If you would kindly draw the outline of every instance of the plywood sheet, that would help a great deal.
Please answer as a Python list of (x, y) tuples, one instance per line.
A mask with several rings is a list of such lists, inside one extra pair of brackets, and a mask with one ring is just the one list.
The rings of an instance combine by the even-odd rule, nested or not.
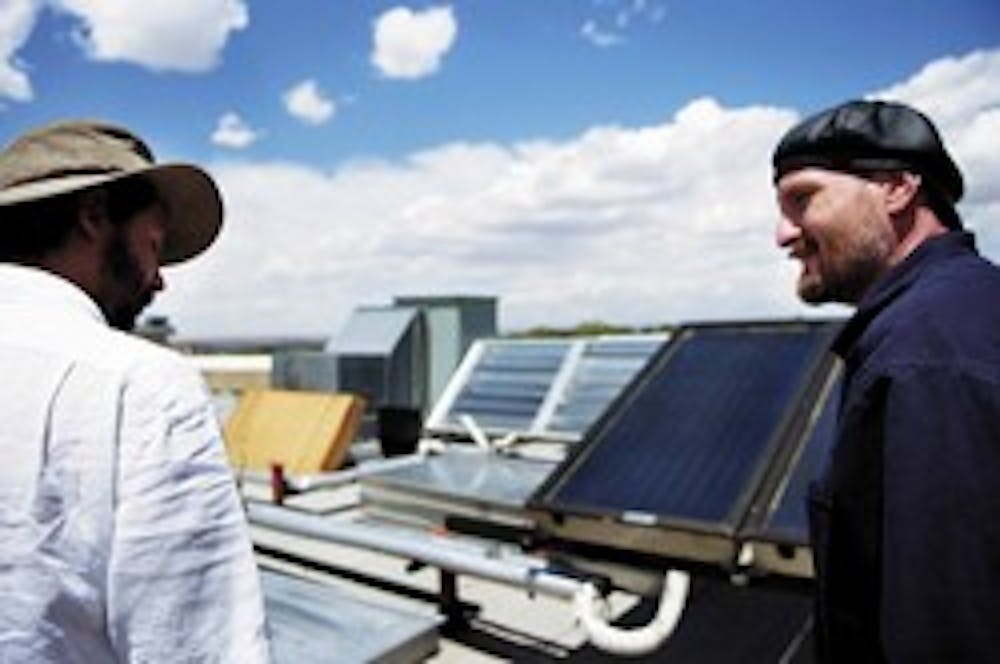
[(273, 464), (281, 464), (288, 474), (306, 474), (339, 468), (357, 431), (364, 408), (364, 400), (356, 395), (319, 392), (264, 389), (253, 389), (244, 393), (237, 407), (225, 425), (225, 438), (230, 464), (239, 469), (266, 470)]

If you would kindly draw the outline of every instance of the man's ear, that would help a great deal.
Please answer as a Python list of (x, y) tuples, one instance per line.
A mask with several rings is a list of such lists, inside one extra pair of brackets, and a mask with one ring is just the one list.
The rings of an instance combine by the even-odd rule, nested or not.
[(103, 236), (108, 225), (107, 210), (107, 194), (105, 190), (98, 188), (81, 193), (79, 197), (78, 212), (78, 230), (85, 239), (95, 240)]
[(915, 202), (919, 193), (922, 181), (922, 176), (909, 172), (902, 171), (885, 174), (880, 180), (885, 188), (886, 196), (885, 202), (887, 211), (892, 215), (897, 215), (905, 210)]

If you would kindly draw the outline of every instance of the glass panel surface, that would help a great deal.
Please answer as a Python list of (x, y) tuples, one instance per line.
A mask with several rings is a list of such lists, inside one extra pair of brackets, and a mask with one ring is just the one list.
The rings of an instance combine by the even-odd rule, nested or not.
[(545, 427), (548, 431), (582, 435), (603, 413), (624, 388), (646, 364), (665, 341), (665, 337), (622, 339), (597, 339), (587, 342), (564, 392), (560, 397), (552, 417)]
[(459, 417), (463, 414), (471, 415), (482, 428), (512, 431), (525, 431), (530, 428), (569, 350), (570, 343), (563, 341), (547, 342), (492, 342), (487, 344), (480, 359), (459, 392), (450, 408), (446, 419), (449, 424), (460, 426)]
[(752, 480), (765, 452), (827, 343), (827, 336), (819, 326), (713, 326), (690, 329), (640, 382), (631, 386), (628, 400), (592, 436), (565, 477), (558, 478), (553, 495), (544, 501), (550, 507), (589, 511), (638, 511), (665, 517), (718, 522), (729, 517)]
[(835, 437), (837, 416), (840, 400), (840, 382), (832, 387), (830, 395), (827, 399), (798, 461), (792, 470), (785, 489), (776, 508), (764, 528), (764, 535), (777, 538), (793, 543), (804, 544), (808, 543), (808, 520), (806, 508), (806, 498), (809, 484), (820, 472), (828, 456)]

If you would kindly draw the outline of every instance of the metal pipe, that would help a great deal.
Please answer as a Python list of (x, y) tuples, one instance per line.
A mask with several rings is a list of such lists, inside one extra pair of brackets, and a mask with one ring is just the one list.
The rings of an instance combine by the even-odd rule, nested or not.
[(369, 461), (350, 469), (287, 478), (288, 485), (294, 490), (300, 492), (323, 488), (327, 489), (345, 485), (367, 476), (419, 464), (424, 461), (425, 455), (416, 453), (408, 455), (379, 460)]
[(688, 595), (689, 581), (687, 573), (670, 570), (665, 577), (657, 615), (645, 626), (633, 629), (613, 628), (602, 614), (598, 590), (591, 582), (567, 577), (548, 571), (545, 562), (539, 559), (486, 557), (486, 551), (471, 552), (467, 545), (460, 549), (456, 543), (415, 539), (413, 534), (400, 534), (356, 523), (336, 522), (314, 516), (289, 512), (282, 508), (264, 504), (247, 505), (249, 520), (254, 524), (282, 531), (412, 559), (440, 568), (444, 574), (458, 572), (573, 601), (575, 612), (589, 640), (600, 650), (617, 654), (636, 655), (651, 653), (671, 636), (678, 623)]
[(412, 533), (402, 534), (362, 524), (331, 520), (311, 515), (290, 512), (285, 509), (265, 504), (248, 504), (247, 510), (250, 523), (284, 532), (357, 547), (415, 560), (443, 569), (495, 581), (564, 599), (573, 599), (585, 582), (548, 571), (544, 560), (525, 557), (487, 557), (484, 551), (472, 551), (469, 546), (444, 541), (418, 540)]
[[(285, 473), (284, 478), (286, 488), (298, 493), (324, 488), (334, 488), (345, 485), (367, 476), (421, 463), (425, 457), (423, 453), (414, 454), (365, 462), (351, 469), (296, 476)], [(260, 485), (270, 485), (272, 481), (272, 472), (246, 470), (237, 472), (237, 477), (241, 483)]]

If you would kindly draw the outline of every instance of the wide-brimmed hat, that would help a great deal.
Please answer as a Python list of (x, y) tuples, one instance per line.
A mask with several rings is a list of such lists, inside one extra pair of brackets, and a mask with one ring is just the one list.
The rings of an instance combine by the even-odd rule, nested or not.
[(30, 202), (95, 186), (126, 177), (141, 175), (154, 185), (167, 210), (167, 230), (160, 260), (163, 265), (184, 261), (200, 253), (214, 241), (222, 225), (223, 209), (220, 193), (212, 178), (202, 168), (186, 163), (156, 163), (152, 151), (142, 140), (125, 128), (102, 122), (72, 121), (52, 124), (24, 134), (0, 152), (0, 207)]

